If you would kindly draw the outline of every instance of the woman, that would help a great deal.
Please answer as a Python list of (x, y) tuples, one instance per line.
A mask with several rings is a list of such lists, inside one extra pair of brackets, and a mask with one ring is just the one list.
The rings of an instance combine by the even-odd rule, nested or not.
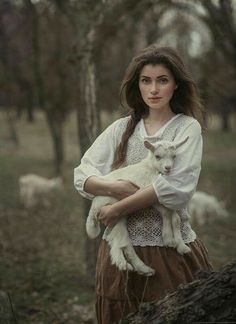
[[(109, 324), (118, 321), (130, 312), (137, 310), (141, 302), (159, 300), (177, 288), (179, 284), (193, 281), (195, 272), (201, 269), (212, 270), (211, 265), (208, 259), (207, 251), (192, 229), (188, 221), (182, 222), (181, 231), (184, 241), (191, 249), (191, 253), (182, 256), (174, 248), (164, 247), (161, 234), (162, 230), (162, 216), (151, 206), (159, 202), (172, 210), (180, 210), (183, 216), (189, 200), (196, 189), (201, 167), (202, 146), (201, 125), (203, 123), (204, 111), (197, 93), (196, 85), (187, 71), (181, 59), (173, 49), (151, 45), (134, 58), (127, 69), (121, 88), (121, 95), (130, 109), (130, 116), (119, 119), (109, 126), (96, 140), (81, 160), (81, 164), (75, 169), (75, 186), (82, 196), (92, 199), (95, 195), (112, 196), (119, 200), (112, 205), (104, 206), (99, 213), (99, 220), (107, 226), (112, 227), (122, 217), (127, 217), (127, 223), (129, 235), (139, 257), (148, 265), (156, 270), (156, 274), (152, 277), (147, 278), (133, 272), (125, 273), (118, 271), (116, 267), (110, 263), (109, 249), (105, 232), (99, 249), (96, 273), (96, 289), (97, 299), (96, 306), (98, 323)], [(177, 150), (174, 167), (169, 175), (158, 175), (154, 182), (144, 189), (140, 190), (128, 181), (105, 181), (100, 177), (113, 169), (138, 162), (148, 154), (143, 143), (145, 138), (154, 143), (159, 139), (178, 141), (188, 137), (188, 141)]]

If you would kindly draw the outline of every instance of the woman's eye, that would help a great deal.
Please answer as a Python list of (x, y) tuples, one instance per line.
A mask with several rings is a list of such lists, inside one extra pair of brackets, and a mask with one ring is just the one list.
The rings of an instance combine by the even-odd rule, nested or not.
[(149, 83), (149, 79), (142, 79), (142, 81), (141, 79), (142, 83), (147, 84)]
[(164, 84), (168, 83), (168, 79), (164, 78), (162, 79), (160, 79), (160, 83), (163, 84)]

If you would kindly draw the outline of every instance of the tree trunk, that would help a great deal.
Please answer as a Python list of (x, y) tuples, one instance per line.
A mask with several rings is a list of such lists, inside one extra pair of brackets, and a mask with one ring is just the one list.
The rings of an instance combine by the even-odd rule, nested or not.
[(15, 145), (17, 147), (20, 145), (19, 138), (16, 130), (14, 118), (11, 113), (10, 108), (8, 105), (5, 109), (6, 111), (6, 118), (9, 131), (9, 137), (10, 139)]
[(230, 114), (229, 110), (225, 109), (222, 109), (221, 114), (221, 122), (222, 120), (221, 128), (223, 132), (228, 132), (230, 129)]
[(121, 323), (126, 324), (137, 324), (141, 323), (158, 324), (177, 324), (182, 323), (186, 324), (201, 323), (236, 323), (236, 261), (227, 264), (220, 272), (205, 273), (207, 272), (200, 272), (198, 277), (199, 279), (187, 285), (180, 285), (176, 291), (159, 302), (148, 303), (141, 305), (139, 312), (130, 315)]
[(24, 97), (25, 106), (27, 115), (27, 121), (31, 123), (35, 122), (34, 121), (34, 111), (33, 106), (34, 98), (32, 85), (31, 85), (27, 82), (26, 81), (23, 85)]
[[(99, 112), (97, 108), (96, 102), (95, 65), (93, 57), (92, 49), (87, 51), (83, 56), (80, 61), (79, 77), (80, 81), (79, 94), (79, 103), (77, 107), (78, 129), (78, 134), (80, 146), (81, 157), (89, 147), (94, 141), (98, 135), (100, 130), (100, 116)], [(96, 258), (97, 254), (98, 244), (98, 240), (90, 240), (86, 234), (85, 239), (85, 255), (86, 271), (90, 279), (94, 278)], [(84, 214), (86, 219), (88, 214), (90, 206), (90, 201), (84, 200)]]
[(79, 76), (80, 81), (79, 98), (79, 104), (77, 108), (79, 138), (81, 154), (84, 154), (88, 148), (94, 141), (98, 135), (100, 130), (100, 115), (96, 103), (96, 86), (95, 82), (96, 74), (95, 76), (96, 71), (95, 64), (93, 60), (93, 56), (92, 52), (86, 52), (84, 56), (80, 61)]
[(63, 121), (57, 120), (56, 120), (54, 115), (50, 115), (46, 109), (46, 115), (47, 123), (49, 126), (50, 134), (51, 132), (53, 146), (54, 156), (55, 176), (59, 176), (63, 175), (64, 152), (63, 131)]

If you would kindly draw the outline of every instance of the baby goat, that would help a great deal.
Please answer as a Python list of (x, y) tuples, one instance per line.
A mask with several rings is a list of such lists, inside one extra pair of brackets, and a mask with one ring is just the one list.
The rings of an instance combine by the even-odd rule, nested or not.
[[(168, 141), (160, 141), (154, 144), (144, 140), (144, 145), (149, 151), (147, 157), (137, 164), (127, 166), (123, 168), (115, 170), (104, 176), (103, 179), (108, 180), (128, 180), (142, 189), (151, 184), (154, 179), (159, 173), (164, 174), (169, 174), (173, 166), (176, 149), (187, 141), (188, 137), (179, 143), (175, 143)], [(110, 248), (111, 261), (121, 270), (134, 270), (143, 275), (152, 276), (156, 271), (143, 263), (136, 254), (129, 238), (126, 223), (126, 218), (124, 217), (109, 231), (107, 238)], [(176, 247), (181, 254), (190, 252), (190, 248), (183, 241), (180, 230), (181, 221), (179, 216), (176, 212), (158, 204), (158, 208), (163, 216), (163, 231), (162, 233), (164, 245), (167, 246)], [(98, 236), (100, 232), (100, 228), (97, 217), (102, 206), (116, 202), (117, 199), (110, 197), (96, 196), (93, 200), (86, 224), (86, 229), (89, 237), (94, 238)]]
[(218, 200), (216, 197), (205, 192), (200, 191), (196, 191), (191, 199), (189, 203), (189, 213), (191, 217), (192, 222), (197, 224), (201, 226), (207, 224), (211, 224), (214, 220), (218, 219), (222, 219), (228, 217), (229, 215), (228, 211), (224, 208), (224, 203)]
[(19, 177), (19, 187), (20, 199), (24, 207), (29, 209), (35, 207), (39, 205), (43, 205), (45, 207), (50, 207), (51, 204), (50, 199), (50, 195), (54, 192), (63, 188), (63, 183), (61, 178), (55, 178), (49, 179), (39, 176), (35, 174), (27, 174)]

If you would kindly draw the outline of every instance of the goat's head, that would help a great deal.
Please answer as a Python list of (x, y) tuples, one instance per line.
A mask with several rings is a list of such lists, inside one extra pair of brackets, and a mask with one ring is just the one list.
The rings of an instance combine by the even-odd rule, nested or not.
[(151, 144), (149, 141), (145, 140), (144, 143), (145, 147), (150, 150), (150, 154), (152, 165), (162, 174), (169, 174), (173, 166), (176, 153), (176, 149), (186, 142), (187, 141), (189, 137), (186, 137), (183, 141), (175, 143), (176, 142), (166, 141), (162, 140), (155, 143), (156, 144)]

